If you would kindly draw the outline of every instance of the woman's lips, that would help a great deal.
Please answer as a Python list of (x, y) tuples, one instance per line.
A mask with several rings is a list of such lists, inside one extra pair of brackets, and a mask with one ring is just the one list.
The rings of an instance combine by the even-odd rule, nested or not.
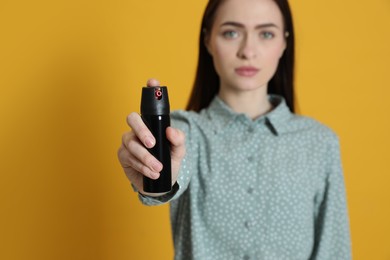
[(245, 77), (251, 77), (255, 75), (259, 72), (259, 69), (258, 69), (254, 67), (246, 66), (241, 66), (243, 67), (236, 68), (235, 71), (238, 75)]

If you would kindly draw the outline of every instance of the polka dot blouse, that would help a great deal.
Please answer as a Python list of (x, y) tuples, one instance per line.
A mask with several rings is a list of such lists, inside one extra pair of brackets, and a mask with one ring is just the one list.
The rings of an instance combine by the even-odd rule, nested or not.
[(175, 251), (175, 259), (192, 260), (227, 260), (231, 259), (290, 260), (319, 259), (336, 260), (351, 259), (349, 224), (346, 203), (344, 182), (341, 168), (338, 137), (329, 128), (310, 118), (296, 115), (290, 112), (281, 96), (269, 96), (274, 109), (265, 115), (253, 120), (244, 115), (233, 112), (219, 97), (215, 97), (210, 106), (199, 113), (184, 111), (176, 111), (171, 114), (173, 126), (182, 130), (186, 135), (186, 155), (182, 163), (178, 179), (171, 192), (163, 196), (155, 198), (139, 195), (141, 201), (147, 205), (156, 205), (169, 202)]

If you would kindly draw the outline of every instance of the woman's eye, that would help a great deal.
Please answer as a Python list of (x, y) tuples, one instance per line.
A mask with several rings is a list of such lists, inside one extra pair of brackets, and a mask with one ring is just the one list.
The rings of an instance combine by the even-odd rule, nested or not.
[(262, 32), (261, 35), (262, 38), (265, 39), (270, 39), (274, 38), (275, 35), (271, 32)]
[(223, 31), (223, 36), (226, 38), (231, 38), (231, 39), (239, 37), (238, 36), (238, 32), (234, 31), (225, 31), (224, 33)]

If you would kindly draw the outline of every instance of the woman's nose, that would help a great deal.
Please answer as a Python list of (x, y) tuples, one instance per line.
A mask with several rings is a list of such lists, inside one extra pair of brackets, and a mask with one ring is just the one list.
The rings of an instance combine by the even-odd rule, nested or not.
[(248, 36), (246, 36), (242, 41), (240, 47), (237, 52), (237, 57), (241, 59), (252, 59), (256, 57), (257, 55), (257, 51), (256, 44), (253, 38)]

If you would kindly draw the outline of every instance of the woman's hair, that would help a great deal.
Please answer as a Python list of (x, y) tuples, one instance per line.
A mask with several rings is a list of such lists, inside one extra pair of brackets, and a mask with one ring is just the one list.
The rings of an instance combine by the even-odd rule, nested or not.
[[(199, 112), (203, 108), (208, 107), (213, 98), (218, 94), (220, 83), (219, 77), (214, 67), (212, 58), (205, 45), (205, 38), (211, 30), (217, 9), (225, 0), (209, 0), (203, 16), (199, 40), (199, 51), (197, 71), (191, 95), (186, 109)], [(281, 58), (280, 58), (278, 67), (273, 77), (268, 84), (268, 93), (280, 95), (284, 97), (288, 106), (293, 113), (294, 111), (294, 34), (292, 17), (290, 8), (287, 0), (274, 0), (281, 12), (284, 19), (284, 30), (287, 34), (286, 41), (286, 48)]]

